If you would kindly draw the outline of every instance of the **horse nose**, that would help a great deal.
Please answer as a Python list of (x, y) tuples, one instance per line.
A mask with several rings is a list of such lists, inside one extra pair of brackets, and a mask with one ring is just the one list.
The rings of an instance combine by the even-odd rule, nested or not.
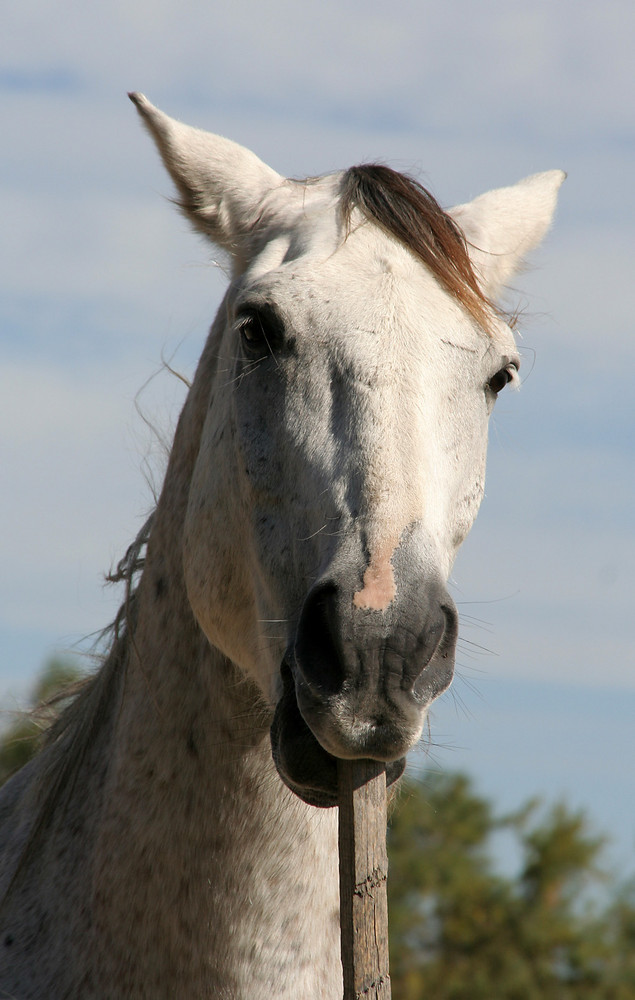
[(315, 585), (307, 596), (300, 617), (294, 649), (296, 669), (313, 698), (323, 701), (346, 691), (353, 700), (369, 706), (373, 696), (395, 703), (426, 705), (447, 687), (451, 679), (458, 628), (457, 612), (444, 586), (435, 582), (420, 580), (396, 597), (386, 610), (360, 609), (354, 602), (354, 589), (331, 579)]
[(400, 588), (393, 601), (383, 609), (361, 608), (353, 600), (359, 589), (360, 575), (349, 567), (332, 572), (309, 591), (302, 608), (294, 641), (289, 646), (281, 667), (282, 691), (277, 704), (271, 731), (272, 750), (277, 769), (292, 791), (309, 788), (304, 800), (319, 805), (334, 805), (337, 770), (333, 758), (368, 758), (387, 763), (387, 780), (396, 781), (405, 766), (405, 756), (418, 740), (429, 703), (449, 685), (452, 677), (457, 629), (457, 613), (442, 584), (431, 583), (424, 573), (412, 575), (413, 585), (405, 588), (403, 567), (395, 566)]

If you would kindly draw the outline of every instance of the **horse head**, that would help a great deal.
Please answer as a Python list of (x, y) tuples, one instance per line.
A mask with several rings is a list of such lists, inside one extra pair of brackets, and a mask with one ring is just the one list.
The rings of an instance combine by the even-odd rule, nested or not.
[(208, 404), (191, 480), (183, 536), (184, 575), (192, 611), (209, 640), (256, 682), (274, 716), (270, 734), (278, 774), (305, 802), (334, 805), (337, 791), (336, 758), (370, 758), (386, 762), (389, 782), (402, 772), (406, 753), (419, 740), (428, 706), (452, 681), (458, 616), (446, 585), (457, 550), (471, 528), (483, 495), (488, 421), (499, 390), (518, 379), (519, 356), (510, 327), (493, 303), (501, 288), (549, 228), (562, 172), (541, 173), (444, 213), (424, 188), (385, 167), (368, 166), (305, 181), (287, 180), (237, 144), (173, 121), (139, 95), (131, 95), (176, 185), (182, 210), (195, 227), (229, 255), (233, 275), (197, 376), (208, 383)]

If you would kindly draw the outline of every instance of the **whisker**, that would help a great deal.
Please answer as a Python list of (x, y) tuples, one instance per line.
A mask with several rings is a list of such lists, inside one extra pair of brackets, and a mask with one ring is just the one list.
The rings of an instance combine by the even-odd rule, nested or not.
[(326, 523), (312, 533), (307, 536), (298, 538), (297, 541), (301, 542), (310, 540), (310, 539), (315, 537), (319, 534), (323, 532), (326, 527)]
[(458, 644), (462, 647), (470, 646), (470, 650), (465, 650), (465, 652), (472, 652), (472, 654), (498, 657), (500, 654), (463, 636), (459, 637)]

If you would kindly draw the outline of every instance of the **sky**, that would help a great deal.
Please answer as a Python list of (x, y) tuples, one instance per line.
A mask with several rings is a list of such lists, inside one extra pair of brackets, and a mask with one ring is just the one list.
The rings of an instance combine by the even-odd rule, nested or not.
[(615, 838), (610, 862), (622, 871), (635, 869), (633, 568), (635, 467), (634, 386), (635, 61), (635, 7), (631, 0), (403, 0), (323, 0), (318, 7), (297, 2), (117, 0), (94, 5), (65, 0), (4, 5), (0, 38), (0, 216), (3, 220), (0, 252), (0, 704), (9, 718), (51, 652), (69, 649), (112, 618), (121, 595), (103, 586), (104, 573), (116, 563), (152, 506), (151, 482), (160, 483), (165, 455), (144, 421), (157, 425), (167, 442), (183, 398), (183, 385), (161, 370), (162, 360), (191, 375), (225, 285), (223, 269), (170, 205), (171, 186), (125, 92), (139, 89), (172, 116), (246, 144), (281, 173), (303, 177), (375, 159), (415, 174), (446, 207), (543, 169), (568, 171), (554, 228), (508, 296), (521, 310), (522, 389), (501, 396), (493, 416), (485, 502), (453, 572), (452, 591), (463, 620), (455, 684), (432, 711), (430, 765), (464, 769), (505, 809), (531, 795), (562, 796)]

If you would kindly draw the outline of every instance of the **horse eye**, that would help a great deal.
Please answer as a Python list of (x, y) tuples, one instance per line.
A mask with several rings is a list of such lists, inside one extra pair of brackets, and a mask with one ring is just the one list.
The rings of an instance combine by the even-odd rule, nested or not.
[(238, 314), (236, 323), (245, 354), (252, 359), (264, 357), (264, 355), (278, 353), (282, 347), (285, 339), (283, 325), (275, 310), (269, 307), (259, 308), (254, 307), (245, 309)]
[(239, 317), (238, 322), (238, 327), (242, 341), (248, 353), (252, 354), (256, 351), (266, 351), (269, 346), (269, 342), (264, 324), (261, 316), (256, 312), (248, 312)]
[(494, 375), (489, 381), (488, 386), (493, 393), (497, 394), (510, 382), (515, 378), (517, 371), (517, 367), (513, 364), (509, 364)]

